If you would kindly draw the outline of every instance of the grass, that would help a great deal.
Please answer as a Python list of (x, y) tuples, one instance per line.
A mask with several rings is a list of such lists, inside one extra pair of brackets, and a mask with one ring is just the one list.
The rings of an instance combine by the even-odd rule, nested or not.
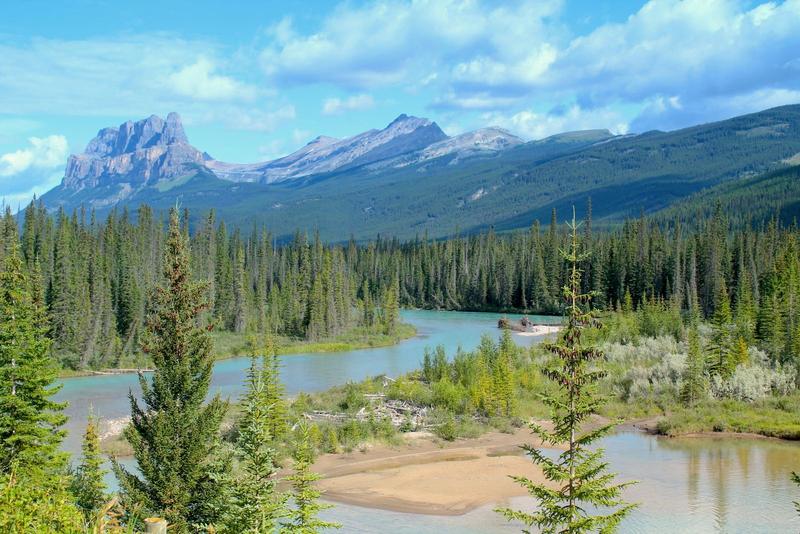
[[(416, 328), (409, 324), (399, 323), (394, 334), (387, 334), (363, 327), (357, 327), (330, 339), (319, 341), (312, 341), (283, 337), (277, 338), (277, 354), (322, 353), (344, 352), (354, 350), (390, 346), (416, 336)], [(248, 333), (237, 333), (226, 331), (215, 331), (211, 333), (213, 342), (215, 359), (219, 360), (243, 356), (249, 354), (248, 338), (252, 335)], [(58, 374), (59, 378), (67, 378), (93, 375), (95, 370), (77, 370), (62, 368)], [(148, 367), (147, 363), (143, 361), (136, 364), (125, 365), (121, 368), (128, 368)]]
[[(353, 350), (390, 346), (415, 336), (417, 331), (413, 325), (401, 323), (394, 334), (387, 334), (363, 327), (358, 327), (329, 339), (318, 341), (310, 341), (301, 339), (282, 337), (277, 339), (277, 354), (319, 353), (342, 352)], [(248, 339), (251, 334), (225, 331), (217, 331), (212, 333), (214, 345), (214, 352), (216, 359), (224, 359), (249, 354)]]
[(692, 408), (676, 407), (658, 422), (656, 429), (658, 433), (669, 436), (677, 436), (694, 433), (717, 432), (752, 433), (770, 437), (792, 440), (800, 440), (800, 393), (784, 397), (772, 397), (749, 403), (733, 400), (708, 401)]

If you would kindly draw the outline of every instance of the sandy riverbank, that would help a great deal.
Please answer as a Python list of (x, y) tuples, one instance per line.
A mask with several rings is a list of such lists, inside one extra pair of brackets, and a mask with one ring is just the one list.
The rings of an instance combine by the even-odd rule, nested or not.
[(509, 478), (510, 474), (525, 476), (537, 482), (544, 480), (541, 470), (524, 457), (520, 445), (533, 441), (529, 428), (522, 428), (511, 434), (492, 432), (479, 438), (443, 443), (426, 434), (411, 436), (405, 445), (397, 447), (378, 446), (366, 451), (320, 457), (313, 468), (323, 476), (318, 486), (325, 491), (325, 499), (362, 506), (405, 512), (442, 515), (460, 515), (483, 505), (492, 504), (502, 505), (508, 498), (526, 495), (526, 491)]
[(561, 330), (561, 326), (541, 325), (535, 325), (531, 327), (530, 326), (530, 330), (525, 332), (514, 332), (514, 334), (527, 337), (538, 336), (552, 334), (559, 332)]

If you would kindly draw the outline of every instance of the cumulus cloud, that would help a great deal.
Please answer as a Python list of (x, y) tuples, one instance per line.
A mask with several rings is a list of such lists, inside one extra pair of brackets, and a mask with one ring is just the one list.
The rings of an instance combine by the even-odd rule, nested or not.
[(563, 132), (580, 130), (597, 129), (607, 129), (616, 134), (624, 134), (628, 132), (629, 127), (625, 117), (613, 111), (603, 109), (585, 110), (575, 104), (566, 109), (558, 109), (545, 113), (540, 113), (530, 110), (523, 110), (513, 114), (493, 113), (485, 113), (482, 118), (489, 124), (497, 125), (528, 139), (539, 139)]
[(202, 100), (233, 100), (237, 99), (252, 100), (256, 93), (254, 88), (229, 77), (215, 74), (216, 66), (208, 58), (200, 57), (197, 61), (182, 68), (170, 76), (170, 81), (174, 90), (178, 94)]
[(16, 209), (18, 204), (26, 203), (34, 194), (42, 194), (57, 184), (63, 176), (63, 170), (69, 151), (67, 140), (63, 135), (51, 135), (46, 137), (30, 137), (26, 147), (0, 155), (0, 187), (5, 203)]
[(372, 96), (368, 94), (359, 94), (343, 99), (335, 97), (326, 99), (323, 104), (322, 113), (325, 115), (338, 115), (347, 111), (364, 110), (374, 107), (374, 100)]
[(31, 169), (51, 169), (55, 167), (64, 165), (69, 152), (67, 140), (63, 135), (51, 135), (45, 138), (33, 137), (28, 138), (28, 147), (0, 155), (0, 177), (10, 177)]
[[(411, 93), (431, 89), (433, 96), (429, 102), (433, 109), (470, 111), (529, 110), (533, 101), (579, 106), (581, 116), (613, 115), (621, 109), (641, 111), (641, 116), (625, 117), (634, 128), (675, 127), (761, 109), (776, 103), (789, 103), (800, 88), (800, 0), (789, 0), (751, 5), (735, 0), (651, 0), (623, 21), (604, 24), (584, 33), (575, 33), (563, 17), (563, 3), (526, 0), (500, 6), (484, 2), (418, 1), (403, 2), (389, 0), (366, 5), (341, 4), (312, 31), (301, 33), (286, 18), (272, 29), (272, 42), (261, 53), (262, 68), (278, 84), (332, 84), (345, 89), (402, 85)], [(547, 122), (557, 124), (564, 117), (551, 117)], [(539, 110), (536, 121), (544, 120)]]
[(266, 73), (276, 80), (291, 84), (324, 82), (337, 84), (347, 87), (372, 87), (397, 83), (433, 82), (438, 77), (430, 74), (463, 57), (479, 58), (485, 55), (492, 56), (509, 47), (517, 50), (539, 40), (547, 30), (542, 20), (556, 12), (560, 1), (519, 2), (501, 7), (489, 7), (479, 2), (459, 2), (455, 0), (432, 1), (382, 1), (363, 6), (341, 5), (325, 18), (318, 31), (303, 35), (294, 29), (290, 20), (286, 19), (272, 29), (274, 40), (261, 54), (262, 65)]
[[(250, 115), (256, 117), (268, 113), (259, 110), (285, 108), (285, 103), (276, 101), (273, 87), (259, 85), (252, 80), (245, 80), (249, 67), (243, 55), (231, 55), (212, 42), (199, 40), (188, 40), (166, 34), (140, 34), (109, 38), (70, 40), (34, 38), (27, 42), (0, 44), (0, 114), (26, 115), (120, 116), (133, 118), (147, 116), (159, 110), (179, 110), (188, 124), (197, 124), (209, 120), (220, 121), (229, 127), (235, 127), (235, 122), (224, 118), (222, 111), (237, 116)], [(252, 121), (241, 121), (249, 129), (261, 129)], [(284, 118), (288, 115), (285, 109), (279, 115)]]

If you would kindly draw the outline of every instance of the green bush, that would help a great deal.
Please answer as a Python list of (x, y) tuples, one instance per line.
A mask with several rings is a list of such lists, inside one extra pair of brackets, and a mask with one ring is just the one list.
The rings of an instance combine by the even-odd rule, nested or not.
[(432, 388), (432, 402), (433, 406), (455, 413), (465, 413), (468, 401), (468, 393), (466, 389), (459, 384), (454, 384), (446, 378), (438, 382), (433, 383)]
[(402, 400), (420, 406), (431, 406), (433, 400), (431, 390), (428, 386), (421, 382), (400, 377), (388, 387), (386, 394), (388, 398), (393, 399)]

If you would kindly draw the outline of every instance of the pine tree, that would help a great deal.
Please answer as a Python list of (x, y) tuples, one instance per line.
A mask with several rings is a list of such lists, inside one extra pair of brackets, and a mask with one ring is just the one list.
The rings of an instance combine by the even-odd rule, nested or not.
[[(253, 404), (264, 406), (268, 413), (266, 421), (268, 435), (272, 441), (280, 441), (286, 434), (288, 430), (288, 408), (286, 404), (284, 386), (280, 379), (279, 360), (275, 352), (275, 345), (272, 337), (268, 332), (261, 347), (261, 363), (258, 362), (258, 344), (254, 339), (250, 342), (252, 350), (251, 359), (251, 365), (248, 371), (246, 382), (248, 387), (242, 402), (246, 406)], [(244, 412), (240, 422), (242, 429), (250, 424), (248, 411)]]
[(607, 532), (613, 531), (635, 505), (625, 503), (621, 496), (622, 490), (631, 483), (614, 484), (614, 475), (607, 472), (608, 463), (604, 462), (602, 449), (592, 451), (588, 447), (610, 431), (614, 424), (605, 425), (593, 431), (581, 432), (582, 425), (602, 404), (595, 385), (604, 375), (604, 371), (591, 367), (590, 363), (602, 357), (602, 353), (596, 348), (581, 341), (586, 327), (598, 325), (592, 313), (582, 310), (582, 303), (589, 301), (591, 296), (580, 292), (581, 272), (578, 266), (587, 256), (579, 251), (578, 228), (573, 210), (570, 251), (563, 255), (570, 265), (568, 283), (563, 289), (568, 305), (567, 323), (558, 342), (546, 346), (554, 357), (543, 373), (558, 385), (559, 393), (546, 395), (543, 400), (551, 408), (552, 432), (535, 423), (530, 426), (543, 442), (554, 446), (567, 445), (566, 450), (553, 461), (542, 450), (532, 446), (524, 447), (535, 463), (542, 466), (546, 478), (558, 487), (536, 483), (524, 477), (511, 476), (539, 501), (539, 509), (533, 513), (508, 509), (497, 510), (508, 519), (521, 521), (527, 526), (536, 526), (544, 533), (568, 532), (573, 533), (598, 531)]
[(324, 529), (341, 528), (339, 524), (322, 520), (318, 516), (319, 512), (323, 511), (333, 506), (319, 502), (322, 492), (315, 487), (315, 482), (321, 477), (310, 470), (313, 459), (313, 447), (310, 440), (308, 426), (304, 424), (299, 428), (300, 436), (293, 453), (293, 474), (286, 478), (292, 483), (292, 498), (294, 502), (294, 506), (289, 512), (290, 521), (282, 524), (282, 531), (304, 534), (314, 534)]
[(501, 341), (499, 345), (493, 371), (493, 397), (495, 401), (498, 414), (507, 417), (515, 416), (516, 410), (516, 403), (514, 383), (514, 367), (513, 360), (515, 351), (515, 347), (509, 329), (504, 329), (501, 337)]
[(59, 429), (66, 419), (62, 413), (64, 405), (53, 401), (52, 396), (61, 388), (53, 385), (57, 371), (49, 353), (50, 343), (44, 310), (32, 298), (28, 281), (23, 272), (17, 244), (13, 243), (5, 259), (4, 269), (0, 275), (0, 473), (7, 474), (13, 469), (19, 473), (38, 472), (43, 473), (60, 471), (65, 465), (65, 455), (58, 450), (64, 433)]
[(399, 317), (398, 285), (399, 285), (397, 278), (395, 277), (386, 292), (383, 308), (384, 316), (384, 330), (386, 334), (391, 335), (395, 334)]
[(706, 395), (708, 386), (705, 371), (705, 360), (702, 353), (699, 336), (695, 320), (689, 329), (687, 342), (688, 348), (682, 388), (680, 394), (682, 402), (688, 406), (692, 406), (703, 399)]
[(206, 331), (197, 324), (200, 313), (206, 308), (205, 284), (190, 282), (189, 257), (176, 209), (170, 212), (170, 222), (164, 260), (165, 284), (158, 287), (152, 295), (142, 349), (152, 358), (155, 370), (150, 381), (140, 374), (143, 407), (130, 392), (132, 419), (124, 434), (132, 447), (141, 476), (128, 471), (115, 462), (114, 466), (125, 500), (142, 505), (145, 511), (165, 517), (175, 532), (187, 532), (194, 525), (214, 523), (219, 512), (214, 506), (226, 488), (220, 483), (230, 466), (215, 455), (219, 440), (219, 428), (227, 406), (218, 396), (205, 403), (210, 384), (213, 361), (211, 341)]
[(91, 519), (107, 501), (106, 486), (104, 479), (106, 471), (102, 468), (103, 461), (100, 450), (100, 444), (97, 426), (97, 419), (90, 413), (82, 442), (83, 457), (73, 476), (71, 487), (77, 505), (83, 512), (87, 519)]
[(712, 320), (712, 333), (709, 350), (709, 369), (712, 373), (717, 374), (725, 378), (729, 377), (735, 369), (736, 363), (732, 356), (734, 349), (732, 315), (728, 296), (724, 280), (718, 282), (718, 292), (715, 299), (715, 308)]
[[(236, 447), (240, 468), (240, 474), (233, 484), (232, 498), (223, 521), (225, 532), (255, 534), (275, 531), (280, 518), (286, 515), (286, 496), (279, 492), (277, 486), (278, 479), (274, 438), (270, 430), (274, 425), (273, 410), (267, 385), (264, 381), (265, 369), (259, 369), (255, 354), (251, 360), (251, 365), (247, 380), (247, 390), (243, 400), (245, 407)], [(271, 363), (266, 357), (261, 365), (268, 367)]]

